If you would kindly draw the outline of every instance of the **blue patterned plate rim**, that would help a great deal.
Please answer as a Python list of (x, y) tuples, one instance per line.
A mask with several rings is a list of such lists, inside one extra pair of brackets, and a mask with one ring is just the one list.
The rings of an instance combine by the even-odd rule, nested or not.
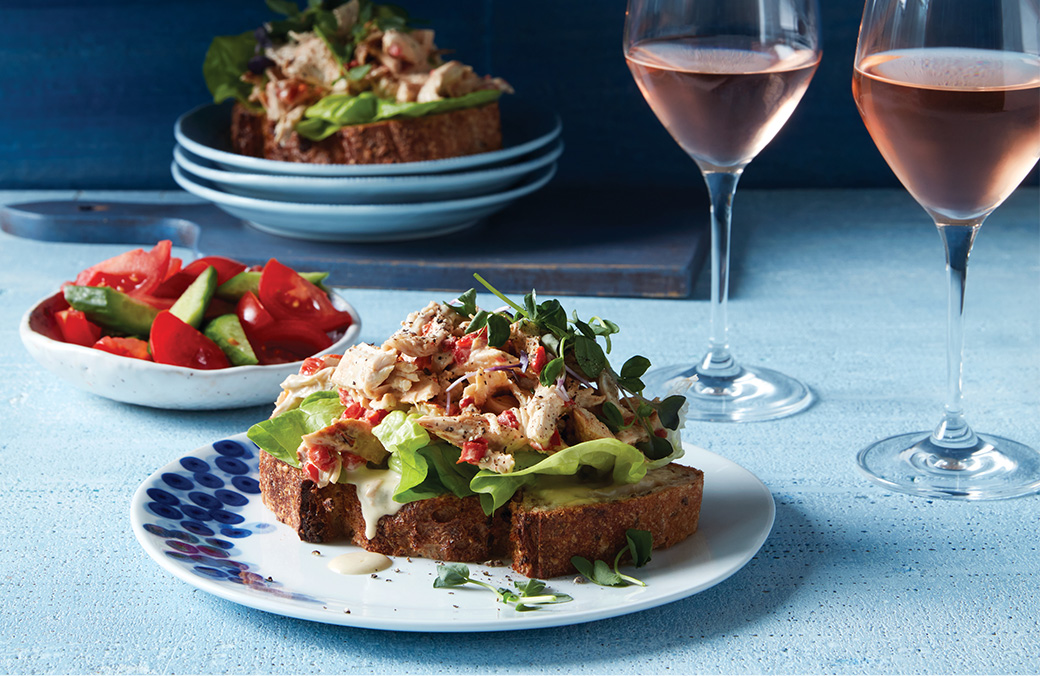
[[(637, 573), (647, 587), (605, 588), (590, 584), (575, 584), (569, 577), (548, 580), (550, 589), (572, 595), (574, 601), (524, 613), (496, 603), (494, 596), (480, 589), (433, 589), (437, 563), (428, 559), (396, 557), (391, 568), (372, 576), (345, 576), (332, 572), (326, 564), (338, 554), (360, 551), (355, 546), (304, 543), (263, 506), (257, 478), (259, 449), (242, 433), (199, 448), (157, 470), (138, 487), (130, 505), (133, 532), (145, 552), (165, 570), (194, 587), (231, 602), (270, 613), (329, 624), (385, 630), (433, 632), (487, 632), (562, 626), (614, 617), (675, 602), (721, 583), (742, 568), (762, 547), (772, 527), (776, 508), (769, 490), (752, 473), (730, 460), (688, 444), (682, 463), (698, 467), (706, 474), (699, 530), (687, 541), (654, 553), (653, 561)], [(498, 586), (511, 586), (511, 580), (524, 579), (507, 568), (470, 564), (470, 569)], [(183, 603), (195, 603), (186, 593)]]

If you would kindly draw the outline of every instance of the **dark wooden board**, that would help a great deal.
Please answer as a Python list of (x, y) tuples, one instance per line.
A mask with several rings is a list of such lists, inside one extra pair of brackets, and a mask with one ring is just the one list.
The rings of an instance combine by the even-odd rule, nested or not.
[(583, 189), (550, 187), (465, 231), (436, 238), (381, 244), (343, 244), (296, 240), (263, 233), (209, 204), (196, 205), (76, 202), (38, 202), (9, 205), (0, 212), (0, 226), (8, 233), (39, 240), (137, 244), (146, 245), (165, 238), (203, 254), (229, 256), (250, 264), (260, 264), (273, 257), (298, 269), (331, 271), (330, 283), (350, 287), (457, 291), (474, 285), (473, 273), (479, 273), (506, 293), (523, 293), (534, 288), (545, 294), (665, 297), (688, 297), (708, 249), (706, 200), (663, 190), (633, 189), (615, 186)]

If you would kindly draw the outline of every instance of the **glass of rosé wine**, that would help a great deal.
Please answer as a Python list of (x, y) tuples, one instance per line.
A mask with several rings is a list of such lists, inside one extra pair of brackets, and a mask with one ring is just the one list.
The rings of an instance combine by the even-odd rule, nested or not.
[(1013, 192), (1040, 159), (1040, 12), (1037, 0), (867, 0), (859, 34), (853, 79), (853, 93), (861, 115), (877, 147), (900, 181), (934, 221), (945, 247), (948, 286), (947, 359), (947, 395), (943, 417), (934, 431), (903, 434), (878, 441), (859, 452), (857, 462), (869, 479), (889, 489), (932, 497), (974, 500), (1016, 497), (1040, 491), (1040, 453), (1024, 444), (996, 436), (975, 433), (965, 420), (962, 408), (962, 355), (964, 299), (967, 265), (973, 242), (984, 220)]
[(736, 422), (771, 420), (804, 410), (812, 401), (812, 392), (801, 382), (772, 369), (740, 365), (729, 351), (727, 315), (732, 201), (742, 172), (787, 122), (806, 90), (821, 58), (817, 0), (628, 0), (623, 45), (627, 64), (648, 104), (673, 138), (699, 167), (707, 185), (711, 206), (711, 289), (709, 349), (698, 363), (664, 367), (646, 374), (643, 380), (648, 390), (687, 397), (689, 419)]

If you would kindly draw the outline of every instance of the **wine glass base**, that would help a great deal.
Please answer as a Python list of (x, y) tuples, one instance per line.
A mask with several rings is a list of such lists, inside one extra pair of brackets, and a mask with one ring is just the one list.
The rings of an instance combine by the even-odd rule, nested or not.
[(1011, 498), (1040, 492), (1040, 452), (1028, 446), (1008, 439), (991, 435), (978, 435), (978, 443), (969, 449), (950, 451), (933, 443), (929, 432), (917, 432), (890, 437), (876, 442), (860, 451), (857, 457), (859, 468), (872, 482), (891, 490), (935, 498), (967, 500), (986, 500)]
[(773, 370), (760, 367), (737, 367), (735, 375), (727, 377), (709, 377), (699, 373), (696, 367), (682, 366), (670, 366), (649, 371), (642, 379), (647, 391), (661, 396), (682, 395), (688, 400), (687, 420), (716, 422), (752, 422), (772, 420), (792, 415), (806, 409), (814, 400), (809, 388), (800, 381)]

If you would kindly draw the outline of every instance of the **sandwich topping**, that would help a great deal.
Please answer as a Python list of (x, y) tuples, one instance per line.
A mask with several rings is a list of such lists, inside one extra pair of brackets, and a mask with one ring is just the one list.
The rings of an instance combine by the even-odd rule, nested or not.
[(309, 140), (322, 140), (344, 126), (400, 117), (415, 117), (488, 104), (512, 89), (503, 79), (477, 75), (471, 67), (456, 60), (444, 60), (445, 51), (437, 48), (432, 30), (410, 28), (406, 11), (396, 6), (375, 4), (368, 0), (312, 3), (302, 12), (292, 0), (269, 0), (267, 5), (285, 15), (284, 19), (268, 22), (253, 32), (215, 38), (208, 52), (203, 71), (216, 103), (233, 97), (275, 123), (275, 139), (283, 145), (294, 130)]
[[(450, 492), (462, 497), (478, 494), (485, 512), (491, 514), (523, 487), (553, 486), (557, 490), (571, 483), (598, 487), (609, 494), (612, 485), (638, 485), (648, 471), (682, 456), (683, 397), (647, 400), (640, 379), (650, 364), (644, 357), (632, 357), (617, 371), (608, 361), (610, 338), (619, 328), (612, 322), (596, 317), (584, 322), (575, 313), (569, 317), (557, 300), (539, 302), (533, 291), (518, 305), (488, 286), (507, 306), (492, 312), (478, 308), (474, 289), (452, 302), (433, 302), (408, 316), (397, 331), (381, 345), (358, 344), (342, 354), (306, 360), (299, 374), (286, 379), (271, 419), (253, 426), (248, 436), (268, 453), (303, 470), (318, 485), (364, 481), (374, 495), (390, 491), (397, 505)], [(381, 485), (372, 489), (372, 482), (381, 476)], [(371, 533), (376, 527), (365, 517)]]

